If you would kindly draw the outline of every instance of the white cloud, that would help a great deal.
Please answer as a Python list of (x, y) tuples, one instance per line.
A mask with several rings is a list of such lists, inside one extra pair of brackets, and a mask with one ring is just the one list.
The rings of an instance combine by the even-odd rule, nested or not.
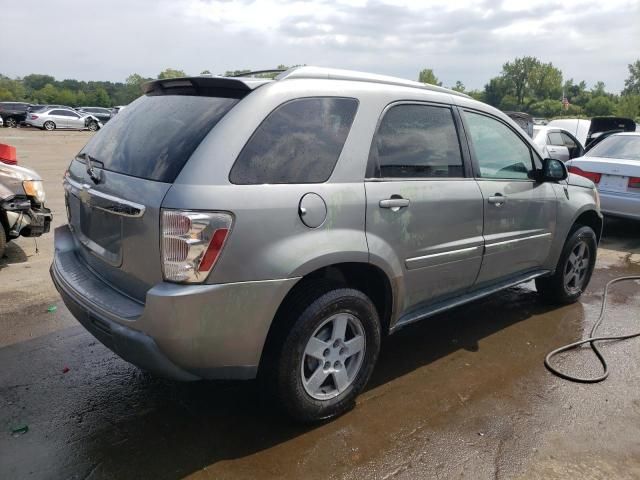
[[(266, 68), (281, 64), (311, 64), (360, 69), (412, 78), (424, 67), (432, 68), (447, 86), (460, 80), (470, 87), (481, 88), (489, 78), (498, 74), (503, 63), (518, 56), (534, 55), (561, 68), (566, 78), (583, 79), (590, 84), (602, 79), (610, 89), (620, 90), (627, 75), (626, 65), (638, 58), (640, 33), (640, 10), (638, 0), (530, 0), (521, 2), (493, 0), (444, 0), (422, 1), (398, 0), (150, 0), (97, 2), (90, 5), (78, 0), (60, 0), (40, 3), (36, 10), (29, 1), (0, 0), (4, 38), (17, 38), (21, 41), (0, 43), (1, 72), (7, 74), (50, 73), (60, 78), (124, 80), (132, 71), (153, 76), (166, 67), (180, 68), (190, 73), (197, 73), (206, 68), (215, 72), (243, 68)], [(57, 45), (60, 35), (50, 37), (51, 29), (66, 25), (73, 26), (64, 36), (68, 41)]]

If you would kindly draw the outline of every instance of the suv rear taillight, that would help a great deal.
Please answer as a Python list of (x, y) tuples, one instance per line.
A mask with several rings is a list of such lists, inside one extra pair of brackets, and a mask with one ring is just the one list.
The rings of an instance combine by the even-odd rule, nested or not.
[(36, 115), (30, 115), (30, 119), (34, 120), (38, 118), (38, 116)]
[(591, 172), (585, 171), (577, 167), (573, 166), (569, 166), (568, 169), (569, 173), (571, 173), (587, 178), (597, 184), (600, 182), (602, 173)]
[(217, 261), (227, 239), (233, 220), (231, 214), (219, 212), (204, 212), (169, 210), (162, 210), (161, 222), (163, 271), (164, 279), (171, 282), (190, 283), (200, 283), (205, 280)]
[(630, 177), (628, 183), (628, 187), (631, 188), (640, 189), (640, 177)]

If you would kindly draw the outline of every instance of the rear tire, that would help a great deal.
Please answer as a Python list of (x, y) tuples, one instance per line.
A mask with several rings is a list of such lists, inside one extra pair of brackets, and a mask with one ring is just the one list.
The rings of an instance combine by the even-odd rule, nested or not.
[(577, 301), (587, 287), (591, 278), (595, 264), (597, 251), (597, 237), (592, 228), (585, 226), (577, 226), (570, 234), (566, 241), (559, 259), (555, 272), (552, 276), (539, 278), (535, 281), (538, 292), (545, 301), (555, 304), (568, 304)]
[(17, 120), (15, 118), (11, 117), (10, 117), (5, 120), (5, 125), (8, 127), (12, 128), (16, 128), (18, 124)]
[(260, 374), (262, 386), (268, 391), (272, 399), (291, 417), (302, 422), (316, 422), (341, 415), (353, 407), (357, 395), (363, 390), (371, 375), (378, 357), (381, 335), (379, 318), (375, 307), (370, 299), (362, 292), (349, 288), (332, 287), (327, 284), (313, 284), (300, 295), (292, 299), (284, 308), (280, 332), (273, 338)]
[(54, 122), (52, 121), (46, 121), (43, 125), (44, 129), (48, 131), (52, 131), (56, 129), (56, 126)]

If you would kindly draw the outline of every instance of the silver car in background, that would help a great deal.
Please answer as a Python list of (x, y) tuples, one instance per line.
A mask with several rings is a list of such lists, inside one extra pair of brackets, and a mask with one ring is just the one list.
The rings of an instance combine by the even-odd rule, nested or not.
[(102, 126), (101, 122), (93, 115), (81, 113), (69, 108), (64, 108), (54, 107), (52, 108), (46, 108), (29, 113), (24, 123), (27, 125), (46, 130), (51, 131), (58, 129), (85, 130), (95, 131), (99, 130)]
[(632, 133), (619, 133), (609, 136), (596, 145), (582, 157), (571, 160), (566, 163), (569, 172), (587, 178), (595, 183), (600, 194), (602, 214), (640, 220), (640, 133), (634, 132)]

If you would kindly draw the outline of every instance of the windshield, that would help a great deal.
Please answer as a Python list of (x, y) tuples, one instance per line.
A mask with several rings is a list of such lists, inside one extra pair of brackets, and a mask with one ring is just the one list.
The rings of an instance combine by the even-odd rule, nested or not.
[(101, 129), (82, 150), (78, 156), (88, 155), (105, 169), (127, 175), (163, 182), (173, 182), (190, 156), (206, 135), (229, 110), (237, 103), (239, 99), (202, 96), (171, 95), (143, 96), (124, 109)]
[(612, 158), (632, 160), (640, 160), (640, 136), (634, 135), (614, 135), (605, 139), (586, 153), (585, 157), (595, 157)]

